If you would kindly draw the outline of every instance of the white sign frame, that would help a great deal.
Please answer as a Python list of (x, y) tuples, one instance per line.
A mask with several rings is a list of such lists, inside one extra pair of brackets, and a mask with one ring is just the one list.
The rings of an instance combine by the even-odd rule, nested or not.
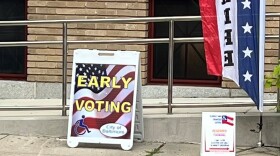
[(236, 113), (234, 112), (203, 112), (202, 115), (202, 119), (201, 150), (200, 155), (203, 156), (235, 156), (236, 154)]
[[(139, 87), (137, 84), (139, 78), (139, 72), (140, 57), (140, 53), (135, 51), (103, 51), (83, 49), (79, 49), (74, 51), (73, 65), (72, 76), (71, 93), (70, 98), (70, 103), (69, 116), (68, 127), (67, 142), (68, 146), (73, 148), (78, 146), (79, 143), (85, 143), (108, 144), (120, 144), (123, 150), (129, 150), (133, 147), (133, 143), (135, 120), (136, 101), (137, 93), (137, 87)], [(71, 136), (72, 128), (73, 124), (72, 121), (73, 114), (74, 94), (74, 85), (76, 73), (76, 63), (94, 64), (98, 64), (121, 65), (131, 65), (135, 66), (134, 91), (133, 95), (132, 112), (131, 128), (130, 135), (129, 139), (102, 138), (86, 137), (75, 137)]]

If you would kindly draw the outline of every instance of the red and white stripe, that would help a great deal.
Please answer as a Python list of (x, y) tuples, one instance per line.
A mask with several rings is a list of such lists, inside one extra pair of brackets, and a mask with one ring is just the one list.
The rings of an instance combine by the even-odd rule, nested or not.
[[(239, 84), (238, 61), (238, 53), (233, 53), (233, 60), (234, 66), (224, 66), (225, 62), (225, 57), (223, 52), (229, 50), (238, 51), (238, 44), (237, 37), (238, 33), (236, 32), (237, 22), (237, 15), (236, 17), (237, 8), (236, 3), (227, 3), (224, 5), (222, 5), (220, 0), (200, 0), (200, 9), (201, 13), (204, 41), (205, 52), (207, 67), (208, 74), (212, 75), (221, 76), (228, 78), (236, 82), (237, 86)], [(231, 45), (225, 45), (225, 30), (230, 29), (232, 30), (232, 36), (231, 36), (233, 44)], [(230, 16), (231, 24), (225, 24), (225, 14), (224, 12), (226, 8), (230, 8)]]

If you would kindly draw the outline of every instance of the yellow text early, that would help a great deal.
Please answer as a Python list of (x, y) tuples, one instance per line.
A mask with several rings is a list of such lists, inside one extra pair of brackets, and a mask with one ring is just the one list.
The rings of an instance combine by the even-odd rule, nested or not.
[(78, 82), (77, 86), (80, 87), (91, 87), (93, 86), (97, 88), (99, 87), (101, 88), (105, 87), (112, 88), (128, 88), (129, 83), (132, 81), (132, 78), (128, 78), (122, 77), (120, 81), (124, 82), (123, 83), (123, 85), (118, 85), (117, 82), (117, 77), (111, 77), (113, 78), (106, 76), (101, 76), (100, 79), (100, 84), (99, 84), (96, 76), (92, 76), (88, 84), (86, 82), (88, 77), (83, 75), (79, 75), (78, 78)]

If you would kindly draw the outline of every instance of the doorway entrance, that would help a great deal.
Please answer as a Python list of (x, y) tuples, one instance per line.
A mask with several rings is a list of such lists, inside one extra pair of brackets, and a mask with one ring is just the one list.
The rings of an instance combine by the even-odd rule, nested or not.
[[(174, 83), (181, 84), (192, 85), (215, 86), (220, 86), (221, 81), (219, 77), (211, 76), (207, 74), (203, 43), (176, 43), (174, 46)], [(150, 0), (150, 16), (158, 17), (171, 16), (199, 16), (200, 14), (199, 5), (198, 0), (190, 0), (186, 1), (180, 0)], [(168, 44), (154, 44), (149, 47), (149, 83), (163, 83), (167, 84), (168, 70)], [(193, 22), (175, 22), (174, 27), (175, 37), (202, 37), (202, 25), (201, 21), (195, 21)], [(149, 33), (150, 37), (157, 38), (168, 38), (169, 32), (169, 23), (151, 23), (149, 29)]]

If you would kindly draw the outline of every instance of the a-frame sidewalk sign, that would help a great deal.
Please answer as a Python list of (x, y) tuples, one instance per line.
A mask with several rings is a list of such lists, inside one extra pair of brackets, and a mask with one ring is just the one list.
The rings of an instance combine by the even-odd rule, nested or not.
[(142, 114), (141, 81), (140, 58), (140, 53), (133, 51), (103, 51), (83, 49), (79, 49), (74, 51), (71, 88), (69, 118), (68, 126), (67, 143), (69, 147), (77, 147), (79, 143), (113, 144), (120, 144), (123, 150), (130, 150), (133, 145), (133, 140), (139, 141), (143, 141), (144, 135), (143, 118)]

